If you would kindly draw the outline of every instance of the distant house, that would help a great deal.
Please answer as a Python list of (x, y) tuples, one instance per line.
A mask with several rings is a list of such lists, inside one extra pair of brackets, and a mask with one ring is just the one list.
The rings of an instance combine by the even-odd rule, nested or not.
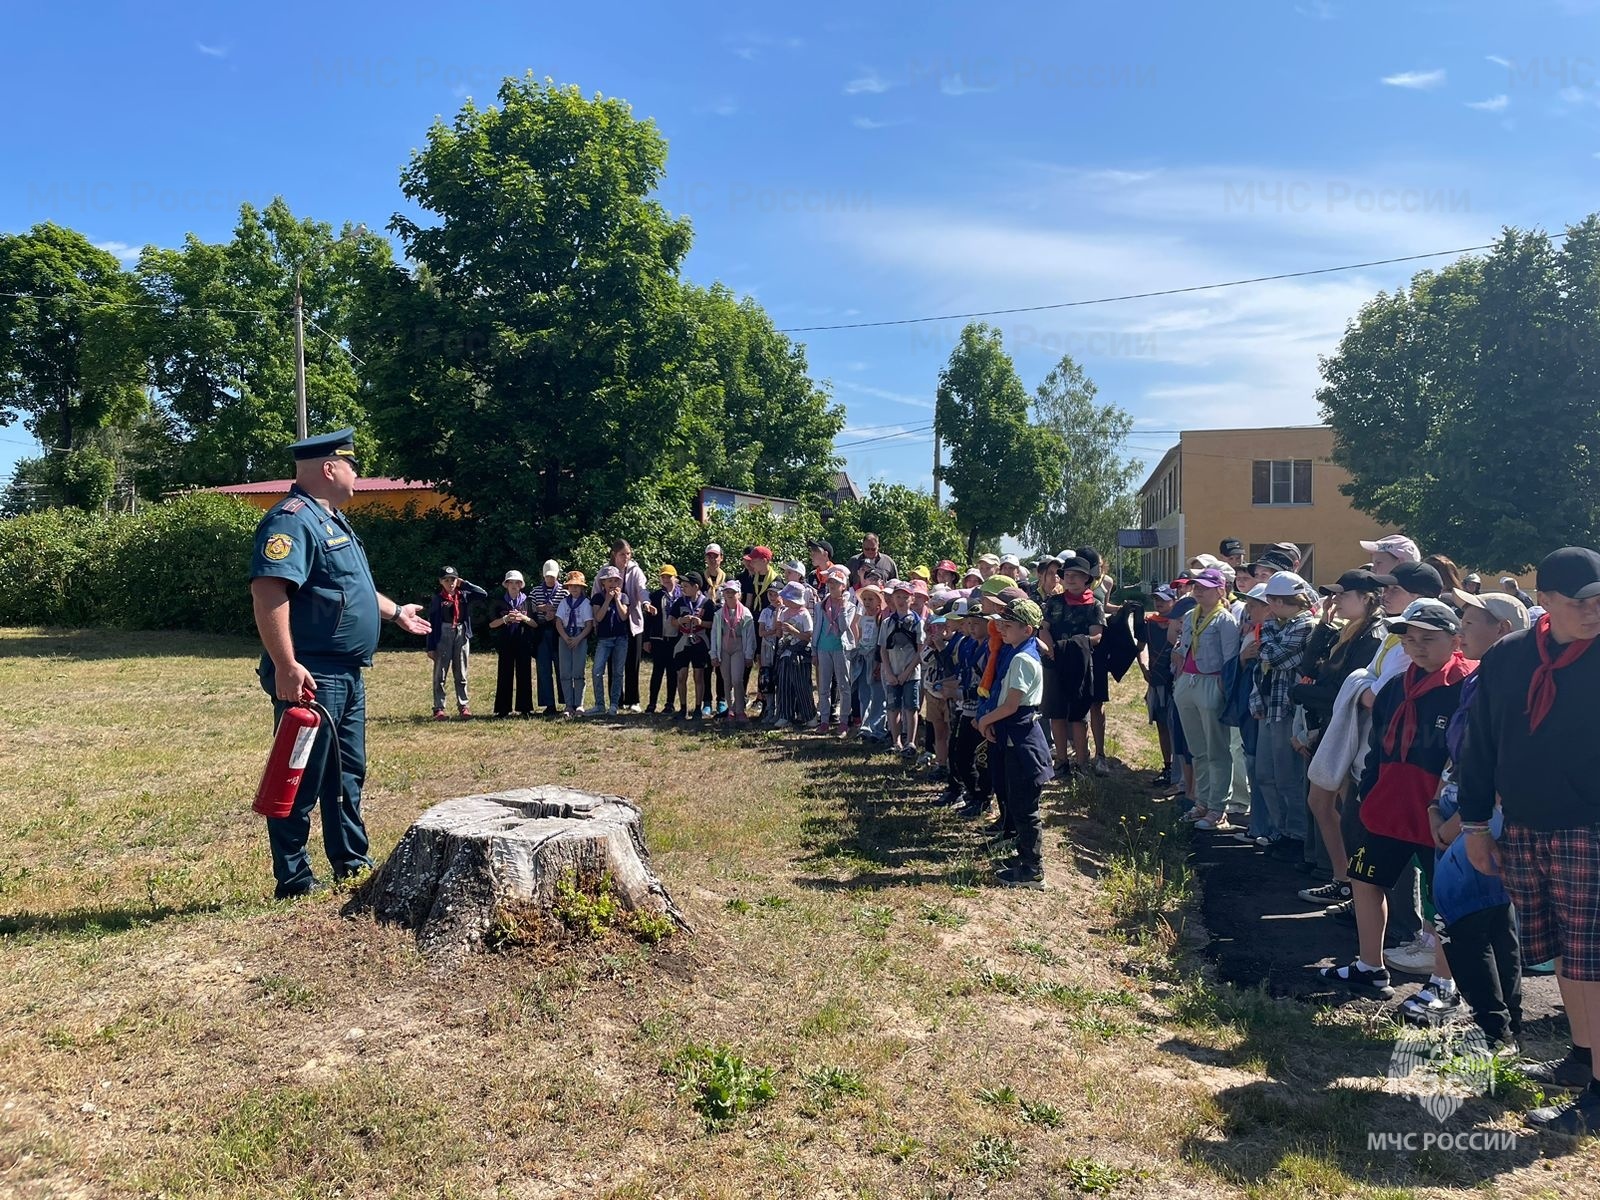
[(706, 524), (713, 509), (731, 513), (742, 509), (763, 508), (779, 518), (789, 516), (799, 511), (799, 502), (795, 500), (715, 487), (703, 487), (697, 496), (694, 517), (702, 524)]
[[(418, 514), (437, 511), (457, 516), (457, 502), (428, 482), (378, 477), (361, 477), (356, 480), (354, 497), (344, 506), (344, 511), (367, 511), (389, 509), (397, 514), (413, 503)], [(233, 496), (265, 512), (287, 495), (294, 480), (285, 479), (206, 488), (200, 490)]]
[(832, 499), (835, 506), (848, 500), (858, 502), (863, 499), (863, 494), (845, 471), (834, 472)]
[(1217, 555), (1222, 538), (1242, 540), (1248, 560), (1256, 559), (1272, 542), (1296, 542), (1304, 558), (1301, 574), (1317, 583), (1326, 583), (1370, 557), (1358, 543), (1390, 531), (1355, 509), (1339, 488), (1350, 476), (1332, 461), (1333, 433), (1327, 426), (1183, 431), (1140, 489), (1141, 525), (1156, 534), (1156, 546), (1145, 553), (1145, 576), (1151, 582), (1175, 578), (1191, 557), (1203, 553)]

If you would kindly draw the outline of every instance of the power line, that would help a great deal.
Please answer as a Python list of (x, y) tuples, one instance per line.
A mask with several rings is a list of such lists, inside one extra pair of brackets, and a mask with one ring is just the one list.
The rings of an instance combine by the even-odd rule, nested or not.
[(273, 316), (290, 316), (290, 310), (270, 310), (209, 306), (173, 305), (117, 300), (97, 300), (69, 295), (10, 292), (0, 292), (0, 297), (76, 304), (86, 307), (116, 307), (158, 310), (172, 309), (178, 312), (208, 312)]
[(904, 428), (897, 432), (844, 443), (835, 443), (835, 450), (845, 449), (887, 441), (896, 440), (906, 440), (907, 435), (922, 433), (933, 429), (933, 422), (924, 425)]
[(930, 316), (848, 323), (782, 328), (776, 331), (787, 334), (805, 332), (833, 331), (907, 325), (1057, 310), (1192, 293), (1321, 275), (1493, 249), (1493, 243), (1457, 249), (1446, 250), (1214, 283), (1164, 289), (1089, 299)]

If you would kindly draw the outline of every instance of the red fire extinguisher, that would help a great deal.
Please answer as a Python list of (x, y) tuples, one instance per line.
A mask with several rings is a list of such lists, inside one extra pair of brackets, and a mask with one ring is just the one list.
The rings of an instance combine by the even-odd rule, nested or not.
[(296, 704), (285, 710), (279, 722), (263, 775), (252, 807), (255, 812), (269, 818), (283, 818), (290, 814), (322, 720), (317, 711), (306, 704)]

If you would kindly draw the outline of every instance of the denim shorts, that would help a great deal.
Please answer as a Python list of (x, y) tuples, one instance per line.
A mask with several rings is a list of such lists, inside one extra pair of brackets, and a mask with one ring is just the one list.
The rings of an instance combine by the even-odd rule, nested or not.
[(921, 678), (914, 678), (904, 683), (898, 684), (884, 684), (886, 711), (919, 711), (921, 688)]

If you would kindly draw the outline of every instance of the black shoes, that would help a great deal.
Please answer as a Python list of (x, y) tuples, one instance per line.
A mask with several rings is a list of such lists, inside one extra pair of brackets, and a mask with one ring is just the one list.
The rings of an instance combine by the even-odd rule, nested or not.
[(1533, 1063), (1519, 1064), (1518, 1068), (1522, 1075), (1531, 1082), (1547, 1088), (1573, 1089), (1586, 1088), (1592, 1077), (1592, 1063), (1577, 1059), (1573, 1050), (1569, 1050), (1563, 1058)]
[(1001, 886), (1034, 890), (1043, 890), (1045, 886), (1044, 875), (1042, 869), (1025, 867), (1020, 864), (1014, 864), (997, 871), (995, 877)]
[(1390, 976), (1387, 969), (1366, 970), (1353, 961), (1346, 966), (1321, 968), (1318, 973), (1320, 978), (1330, 983), (1345, 986), (1352, 994), (1386, 1000), (1394, 998), (1394, 990), (1390, 983)]
[(1577, 1096), (1561, 1105), (1544, 1107), (1529, 1111), (1525, 1116), (1526, 1124), (1538, 1131), (1580, 1138), (1600, 1131), (1600, 1093), (1588, 1086)]

